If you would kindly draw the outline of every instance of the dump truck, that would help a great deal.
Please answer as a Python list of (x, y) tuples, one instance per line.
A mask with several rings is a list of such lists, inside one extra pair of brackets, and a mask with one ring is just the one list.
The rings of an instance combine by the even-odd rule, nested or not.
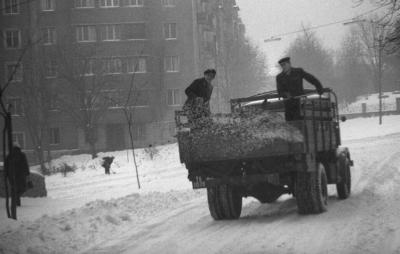
[(297, 202), (298, 214), (314, 214), (326, 211), (328, 202), (328, 184), (335, 184), (339, 199), (347, 199), (351, 192), (351, 169), (353, 165), (348, 148), (341, 146), (340, 123), (346, 119), (339, 116), (337, 95), (330, 89), (325, 88), (322, 96), (311, 90), (306, 90), (304, 95), (297, 97), (300, 111), (298, 119), (286, 122), (284, 115), (286, 99), (280, 97), (276, 91), (268, 92), (248, 97), (230, 100), (231, 114), (215, 114), (203, 119), (190, 120), (186, 111), (175, 111), (175, 117), (180, 158), (188, 171), (188, 177), (195, 189), (206, 188), (210, 215), (216, 220), (239, 219), (242, 208), (242, 198), (251, 196), (263, 203), (273, 203), (283, 194), (292, 194)]

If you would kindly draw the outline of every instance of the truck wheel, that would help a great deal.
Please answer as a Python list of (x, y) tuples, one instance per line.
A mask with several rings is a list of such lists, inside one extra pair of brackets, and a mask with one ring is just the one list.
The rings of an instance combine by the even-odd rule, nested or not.
[(242, 206), (242, 197), (238, 189), (232, 186), (228, 185), (221, 185), (219, 186), (207, 187), (208, 202), (210, 213), (214, 220), (222, 220), (237, 219), (240, 217)]
[(316, 172), (298, 172), (296, 180), (296, 198), (298, 209), (298, 214), (312, 214), (321, 213), (327, 210), (328, 193), (327, 190), (327, 178), (325, 170), (322, 164), (319, 164)]
[(338, 168), (338, 173), (340, 177), (340, 181), (336, 185), (338, 196), (341, 199), (346, 199), (350, 196), (351, 190), (351, 179), (350, 164), (349, 160), (345, 154), (340, 154), (340, 155), (337, 162)]

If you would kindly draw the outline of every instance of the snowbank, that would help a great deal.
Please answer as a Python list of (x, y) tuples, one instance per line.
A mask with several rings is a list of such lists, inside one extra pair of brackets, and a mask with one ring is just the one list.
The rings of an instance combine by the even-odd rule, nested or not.
[(158, 215), (170, 212), (172, 210), (183, 206), (189, 201), (204, 195), (201, 191), (171, 191), (166, 193), (155, 192), (142, 195), (135, 194), (122, 198), (108, 201), (98, 200), (87, 204), (83, 207), (77, 209), (73, 209), (55, 216), (44, 215), (39, 219), (33, 222), (29, 222), (21, 223), (12, 230), (10, 229), (0, 235), (0, 253), (77, 253), (93, 247), (102, 242), (113, 239), (116, 233), (120, 234), (133, 229), (138, 225)]

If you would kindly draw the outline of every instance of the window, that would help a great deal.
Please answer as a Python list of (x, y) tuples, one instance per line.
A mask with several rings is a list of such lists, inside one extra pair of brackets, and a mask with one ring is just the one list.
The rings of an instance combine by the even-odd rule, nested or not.
[(144, 0), (125, 0), (125, 6), (132, 7), (143, 7), (144, 5)]
[(176, 27), (176, 23), (165, 23), (164, 26), (164, 38), (167, 39), (175, 39), (177, 38)]
[(178, 56), (166, 56), (164, 60), (164, 67), (166, 72), (178, 72), (179, 70), (179, 60)]
[(137, 125), (133, 127), (133, 139), (136, 140), (144, 140), (146, 136), (146, 130), (145, 125), (141, 124), (142, 125)]
[(13, 132), (12, 136), (13, 142), (13, 144), (17, 145), (21, 147), (21, 149), (24, 149), (25, 147), (25, 133), (23, 132)]
[(100, 7), (104, 8), (113, 7), (119, 7), (120, 3), (119, 0), (100, 0)]
[(3, 9), (4, 14), (8, 15), (15, 14), (19, 14), (20, 8), (19, 10), (20, 5), (19, 4), (19, 0), (4, 0), (4, 4)]
[(168, 130), (169, 134), (172, 135), (176, 135), (177, 133), (176, 129), (176, 125), (175, 122), (169, 122), (168, 124), (167, 122)]
[(132, 58), (128, 58), (127, 65), (127, 72), (130, 73), (146, 73), (147, 71), (147, 61), (146, 57), (130, 57)]
[(54, 27), (50, 27), (46, 28), (43, 28), (42, 31), (42, 36), (43, 44), (46, 45), (52, 45), (56, 43), (56, 31)]
[(96, 29), (94, 25), (82, 25), (76, 27), (76, 38), (78, 42), (91, 42), (96, 41)]
[(15, 49), (20, 47), (21, 45), (21, 34), (19, 30), (15, 29), (9, 29), (4, 32), (5, 34), (5, 47), (8, 49)]
[(181, 104), (181, 100), (180, 91), (179, 89), (168, 89), (167, 92), (167, 104), (170, 106), (177, 106)]
[(42, 11), (54, 11), (55, 9), (55, 0), (41, 0), (41, 7)]
[(58, 96), (56, 92), (53, 92), (51, 96), (48, 99), (48, 107), (49, 107), (48, 109), (52, 111), (55, 111), (59, 109), (58, 98)]
[(22, 116), (23, 114), (22, 99), (20, 98), (9, 98), (7, 103), (11, 105), (11, 115), (14, 116)]
[(132, 97), (133, 102), (132, 105), (137, 107), (144, 106), (148, 106), (149, 104), (149, 94), (150, 94), (149, 90), (141, 90), (134, 92), (134, 93)]
[(102, 71), (106, 74), (118, 74), (122, 72), (122, 63), (121, 59), (117, 58), (111, 58), (107, 59), (103, 59), (103, 69)]
[(146, 34), (145, 23), (132, 23), (128, 24), (125, 24), (123, 30), (125, 40), (126, 39), (131, 40), (144, 39), (146, 38)]
[(103, 95), (103, 98), (107, 101), (109, 109), (110, 108), (117, 108), (124, 104), (125, 101), (123, 97), (122, 96), (123, 94), (118, 90), (111, 90), (107, 91), (102, 91)]
[(75, 0), (75, 8), (93, 8), (95, 7), (94, 2), (94, 0)]
[(102, 26), (101, 33), (101, 37), (103, 41), (116, 41), (121, 39), (120, 26), (120, 25), (113, 24), (110, 24)]
[(84, 76), (91, 76), (95, 74), (95, 59), (83, 59), (85, 60), (81, 60), (81, 69)]
[(57, 64), (56, 60), (52, 59), (51, 59), (46, 62), (45, 71), (45, 77), (48, 78), (55, 78), (57, 75)]
[(15, 82), (22, 81), (23, 79), (23, 77), (22, 64), (12, 63), (6, 63), (6, 81), (10, 80), (11, 82)]
[(162, 3), (164, 7), (175, 7), (176, 3), (175, 0), (162, 0)]
[(50, 145), (56, 145), (60, 144), (60, 129), (58, 128), (50, 128), (49, 131), (49, 141)]

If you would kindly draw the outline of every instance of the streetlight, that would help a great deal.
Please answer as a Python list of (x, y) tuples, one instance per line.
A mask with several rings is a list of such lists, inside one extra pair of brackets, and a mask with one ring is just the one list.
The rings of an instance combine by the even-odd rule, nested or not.
[(265, 44), (266, 43), (275, 41), (279, 41), (283, 39), (280, 37), (270, 37), (272, 38), (264, 39)]
[(367, 22), (366, 21), (365, 19), (360, 20), (356, 19), (352, 19), (351, 21), (345, 22), (344, 21), (343, 25), (350, 25), (355, 24)]

